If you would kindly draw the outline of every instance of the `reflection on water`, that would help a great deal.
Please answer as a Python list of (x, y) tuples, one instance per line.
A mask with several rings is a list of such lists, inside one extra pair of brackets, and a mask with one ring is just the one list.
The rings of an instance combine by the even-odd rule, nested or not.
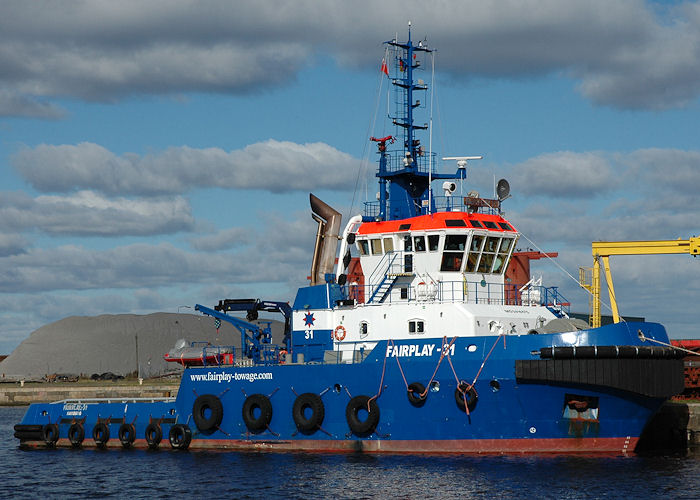
[(66, 449), (23, 451), (18, 449), (12, 426), (20, 420), (26, 408), (0, 408), (0, 478), (2, 482), (0, 498), (83, 497), (175, 498), (185, 496), (224, 498), (518, 498), (616, 498), (637, 496), (644, 498), (697, 498), (700, 487), (700, 455), (631, 456), (627, 457), (528, 456), (441, 456), (332, 454), (207, 452), (197, 451), (186, 452), (133, 450), (76, 450)]

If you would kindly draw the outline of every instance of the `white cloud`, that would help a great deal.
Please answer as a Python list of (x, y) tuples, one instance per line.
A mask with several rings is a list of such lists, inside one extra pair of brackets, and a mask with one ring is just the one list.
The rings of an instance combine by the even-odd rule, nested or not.
[(513, 181), (525, 195), (544, 196), (558, 198), (589, 198), (593, 195), (604, 193), (616, 187), (618, 177), (613, 175), (608, 161), (602, 154), (593, 152), (580, 153), (566, 152), (546, 153), (525, 161), (513, 168)]
[(22, 235), (16, 234), (0, 233), (0, 257), (4, 257), (21, 253), (23, 253), (30, 244)]
[(192, 247), (197, 250), (205, 252), (226, 250), (247, 245), (251, 240), (250, 230), (242, 227), (235, 227), (222, 230), (214, 234), (197, 237), (190, 240)]
[[(0, 64), (4, 69), (0, 80), (15, 104), (0, 104), (0, 114), (57, 117), (61, 112), (49, 100), (61, 97), (108, 101), (131, 95), (194, 92), (245, 93), (288, 83), (320, 53), (329, 53), (344, 65), (377, 66), (382, 41), (397, 33), (405, 33), (405, 19), (414, 20), (414, 39), (429, 37), (429, 44), (439, 49), (439, 70), (447, 71), (459, 80), (477, 76), (518, 78), (559, 72), (578, 78), (580, 91), (596, 103), (620, 108), (661, 109), (685, 105), (700, 94), (700, 4), (688, 1), (669, 6), (641, 0), (557, 0), (485, 2), (456, 0), (437, 2), (387, 0), (383, 2), (315, 2), (210, 1), (204, 6), (197, 2), (172, 0), (147, 2), (5, 2), (0, 20)], [(398, 10), (406, 14), (399, 20), (395, 14)]]
[(183, 193), (192, 189), (204, 187), (215, 187), (239, 189), (257, 189), (279, 193), (299, 190), (308, 191), (311, 180), (315, 189), (345, 189), (352, 184), (352, 178), (360, 163), (351, 156), (323, 143), (299, 143), (271, 140), (249, 145), (242, 149), (228, 152), (218, 148), (195, 149), (186, 146), (170, 148), (160, 153), (142, 156), (134, 154), (117, 155), (97, 144), (84, 142), (76, 145), (40, 145), (18, 151), (11, 160), (14, 167), (35, 189), (46, 192), (69, 192), (79, 189), (97, 190), (109, 195), (146, 195)]
[(31, 198), (25, 194), (5, 193), (0, 199), (0, 228), (17, 232), (36, 230), (53, 235), (94, 236), (153, 235), (170, 233), (192, 229), (194, 222), (188, 201), (181, 197), (148, 199), (106, 198), (100, 194), (88, 191), (81, 191), (67, 196), (42, 196)]

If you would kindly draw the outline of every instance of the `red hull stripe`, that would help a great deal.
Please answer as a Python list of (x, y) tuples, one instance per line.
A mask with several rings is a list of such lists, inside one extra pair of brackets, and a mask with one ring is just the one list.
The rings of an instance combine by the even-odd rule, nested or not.
[[(276, 440), (242, 440), (192, 439), (190, 449), (286, 452), (304, 451), (325, 452), (411, 453), (428, 454), (516, 454), (539, 453), (588, 454), (616, 454), (633, 452), (639, 437), (619, 437), (617, 438), (562, 438), (540, 439), (485, 439), (463, 440)], [(119, 439), (111, 439), (107, 444), (107, 448), (121, 448)], [(147, 448), (146, 440), (139, 439), (132, 445), (137, 448)], [(44, 442), (24, 442), (22, 446), (43, 447)], [(60, 447), (71, 447), (70, 442), (66, 439), (60, 439), (56, 445)], [(96, 446), (91, 439), (86, 439), (81, 446), (88, 448)], [(170, 449), (169, 441), (165, 438), (160, 444), (161, 448)]]

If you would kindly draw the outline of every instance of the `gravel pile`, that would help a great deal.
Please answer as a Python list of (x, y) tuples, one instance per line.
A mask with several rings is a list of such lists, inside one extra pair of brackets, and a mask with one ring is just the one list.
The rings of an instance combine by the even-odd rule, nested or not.
[[(4, 360), (0, 364), (0, 381), (37, 380), (52, 374), (81, 374), (87, 376), (109, 372), (119, 375), (126, 375), (139, 371), (142, 377), (147, 378), (182, 369), (175, 363), (167, 363), (162, 356), (173, 348), (178, 340), (183, 338), (189, 341), (207, 341), (216, 345), (231, 345), (239, 349), (241, 344), (240, 332), (229, 323), (223, 322), (217, 333), (214, 318), (200, 315), (168, 313), (155, 313), (147, 315), (103, 315), (95, 317), (68, 317), (37, 329)], [(272, 325), (273, 343), (282, 344), (283, 323), (275, 321)], [(138, 349), (138, 368), (137, 363), (137, 345)]]

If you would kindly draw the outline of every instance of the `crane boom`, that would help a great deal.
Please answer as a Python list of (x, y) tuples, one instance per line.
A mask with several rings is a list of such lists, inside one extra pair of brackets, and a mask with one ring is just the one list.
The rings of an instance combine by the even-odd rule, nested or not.
[(609, 263), (609, 257), (615, 255), (646, 255), (669, 254), (689, 254), (695, 256), (700, 255), (700, 237), (692, 237), (686, 240), (629, 241), (619, 242), (592, 242), (592, 253), (594, 260), (591, 283), (586, 283), (584, 277), (585, 273), (582, 268), (580, 275), (580, 285), (591, 292), (593, 296), (591, 320), (591, 326), (595, 328), (601, 326), (600, 298), (600, 265), (602, 261), (608, 287), (614, 323), (620, 322), (620, 318)]

